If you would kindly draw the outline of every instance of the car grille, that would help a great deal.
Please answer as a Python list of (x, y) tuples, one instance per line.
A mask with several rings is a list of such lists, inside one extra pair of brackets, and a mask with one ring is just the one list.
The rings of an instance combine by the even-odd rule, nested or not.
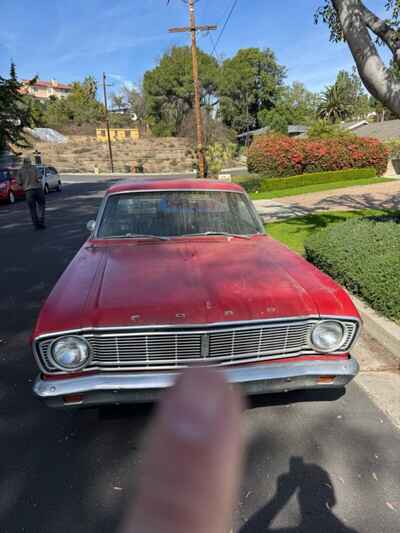
[[(318, 320), (311, 319), (286, 322), (249, 323), (231, 327), (221, 326), (183, 330), (169, 329), (150, 330), (98, 331), (91, 333), (86, 332), (82, 334), (92, 346), (92, 362), (85, 370), (98, 369), (107, 371), (157, 369), (174, 369), (202, 363), (218, 365), (232, 365), (240, 363), (316, 354), (310, 347), (310, 332)], [(52, 363), (49, 354), (49, 346), (58, 336), (38, 342), (37, 351), (43, 370), (52, 373), (61, 373)], [(338, 353), (346, 353), (354, 341), (358, 328), (358, 321), (342, 321), (345, 331), (345, 340)]]

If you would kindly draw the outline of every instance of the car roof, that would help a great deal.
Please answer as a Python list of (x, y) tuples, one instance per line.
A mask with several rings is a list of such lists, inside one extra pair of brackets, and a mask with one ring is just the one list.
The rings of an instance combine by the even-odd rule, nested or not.
[(183, 179), (176, 178), (170, 179), (152, 179), (137, 179), (120, 182), (112, 186), (108, 189), (107, 194), (113, 194), (129, 192), (132, 191), (155, 190), (217, 190), (233, 192), (244, 192), (242, 188), (239, 185), (218, 180), (189, 178)]

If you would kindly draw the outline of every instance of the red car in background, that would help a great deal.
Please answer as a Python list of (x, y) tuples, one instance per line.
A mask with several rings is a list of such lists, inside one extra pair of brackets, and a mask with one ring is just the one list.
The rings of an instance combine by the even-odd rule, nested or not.
[(0, 201), (5, 201), (11, 204), (15, 203), (18, 198), (24, 198), (25, 194), (23, 188), (17, 184), (16, 178), (18, 170), (14, 169), (0, 169)]

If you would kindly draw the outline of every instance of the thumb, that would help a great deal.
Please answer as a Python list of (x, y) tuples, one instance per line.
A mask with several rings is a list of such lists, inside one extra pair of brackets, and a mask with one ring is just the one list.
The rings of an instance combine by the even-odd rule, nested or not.
[(136, 504), (127, 517), (122, 533), (226, 533), (230, 530), (234, 503), (239, 483), (241, 452), (241, 431), (240, 426), (241, 400), (239, 394), (228, 385), (220, 372), (202, 368), (188, 370), (178, 381), (176, 386), (166, 394), (149, 435), (145, 459), (142, 467)]

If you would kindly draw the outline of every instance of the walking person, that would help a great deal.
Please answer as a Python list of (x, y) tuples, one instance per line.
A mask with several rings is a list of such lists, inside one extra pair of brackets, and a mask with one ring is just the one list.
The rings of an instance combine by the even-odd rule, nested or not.
[(23, 161), (23, 165), (17, 175), (17, 183), (24, 188), (27, 203), (29, 208), (33, 224), (36, 229), (45, 229), (45, 197), (39, 175), (36, 169), (32, 164), (30, 158), (26, 157)]

